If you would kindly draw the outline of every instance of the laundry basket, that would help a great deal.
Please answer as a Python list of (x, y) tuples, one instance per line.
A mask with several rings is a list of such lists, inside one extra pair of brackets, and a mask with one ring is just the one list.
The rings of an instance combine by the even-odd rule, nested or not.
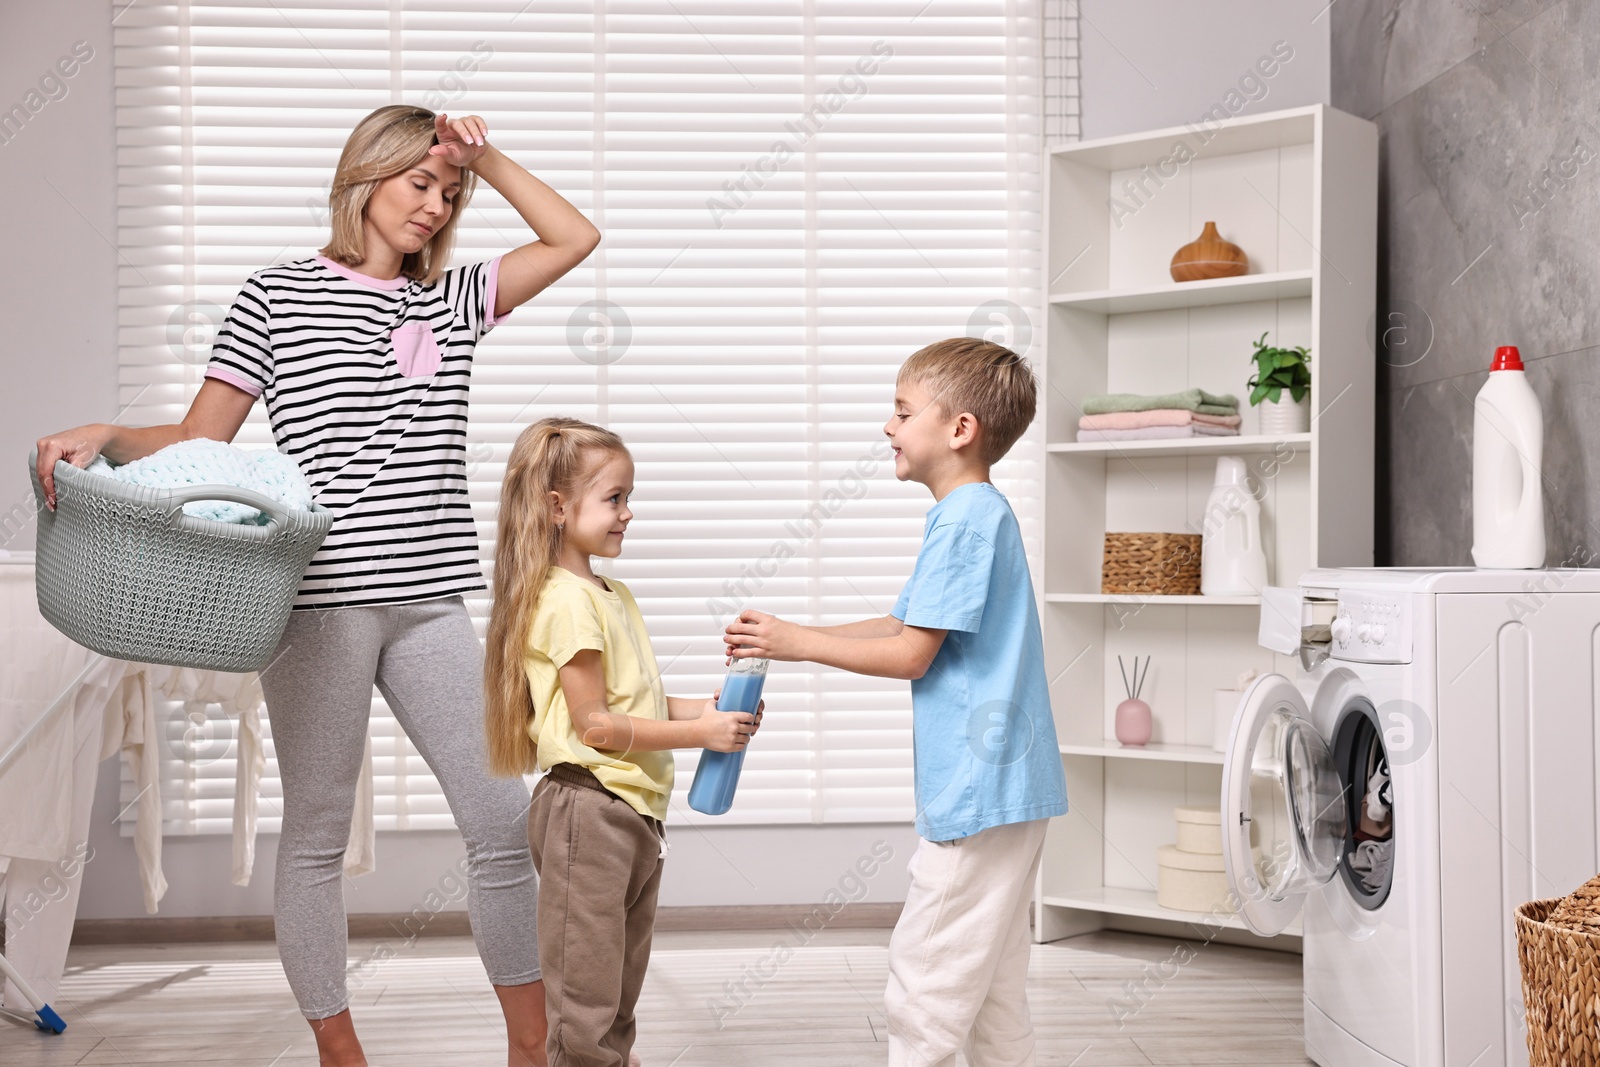
[(1526, 902), (1514, 911), (1525, 1008), (1530, 1067), (1564, 1067), (1568, 1065), (1600, 1063), (1600, 877), (1596, 877), (1569, 897)]
[[(266, 666), (283, 632), (301, 575), (331, 527), (332, 514), (315, 504), (309, 512), (294, 511), (261, 494), (230, 486), (194, 486), (175, 491), (125, 484), (60, 461), (55, 466), (57, 509), (46, 509), (34, 448), (28, 464), (38, 502), (36, 592), (41, 615), (71, 639), (105, 656), (131, 661), (235, 672), (252, 672)], [(183, 514), (182, 504), (201, 500), (225, 500), (246, 504), (269, 516), (265, 527), (224, 523)]]

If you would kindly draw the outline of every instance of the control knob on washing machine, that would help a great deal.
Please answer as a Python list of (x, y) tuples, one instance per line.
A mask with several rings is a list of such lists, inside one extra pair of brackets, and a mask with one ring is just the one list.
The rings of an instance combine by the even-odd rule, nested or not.
[(1382, 645), (1386, 636), (1386, 628), (1382, 623), (1372, 625), (1371, 634), (1371, 642), (1375, 645)]
[(1362, 623), (1357, 629), (1357, 638), (1364, 643), (1371, 643), (1373, 629), (1370, 624)]
[(1334, 640), (1341, 648), (1348, 644), (1351, 635), (1352, 623), (1349, 615), (1342, 614), (1334, 619), (1331, 625), (1331, 634)]

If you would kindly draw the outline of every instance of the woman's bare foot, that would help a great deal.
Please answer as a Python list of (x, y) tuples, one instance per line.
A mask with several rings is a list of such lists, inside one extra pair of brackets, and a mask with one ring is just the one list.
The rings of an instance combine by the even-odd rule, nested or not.
[(642, 1067), (641, 1061), (637, 1053), (630, 1051), (628, 1062), (628, 1067)]
[(308, 1021), (315, 1035), (321, 1067), (368, 1067), (368, 1063), (354, 1029), (351, 1012), (347, 1009), (333, 1016)]

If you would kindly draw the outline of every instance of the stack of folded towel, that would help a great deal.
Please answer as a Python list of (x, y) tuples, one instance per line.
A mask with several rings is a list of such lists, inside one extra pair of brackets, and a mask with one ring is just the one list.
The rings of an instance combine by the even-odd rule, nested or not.
[(1114, 394), (1091, 396), (1083, 401), (1077, 441), (1084, 442), (1159, 439), (1239, 435), (1240, 420), (1237, 398), (1231, 395), (1217, 395), (1196, 388), (1164, 395)]

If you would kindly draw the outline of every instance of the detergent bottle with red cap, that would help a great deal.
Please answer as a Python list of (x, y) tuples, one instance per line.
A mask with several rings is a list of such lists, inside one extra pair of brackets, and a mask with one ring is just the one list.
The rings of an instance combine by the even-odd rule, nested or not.
[(1504, 346), (1497, 348), (1488, 380), (1476, 396), (1473, 447), (1473, 561), (1480, 568), (1543, 568), (1546, 554), (1542, 493), (1542, 410), (1538, 399), (1528, 382), (1517, 347)]

